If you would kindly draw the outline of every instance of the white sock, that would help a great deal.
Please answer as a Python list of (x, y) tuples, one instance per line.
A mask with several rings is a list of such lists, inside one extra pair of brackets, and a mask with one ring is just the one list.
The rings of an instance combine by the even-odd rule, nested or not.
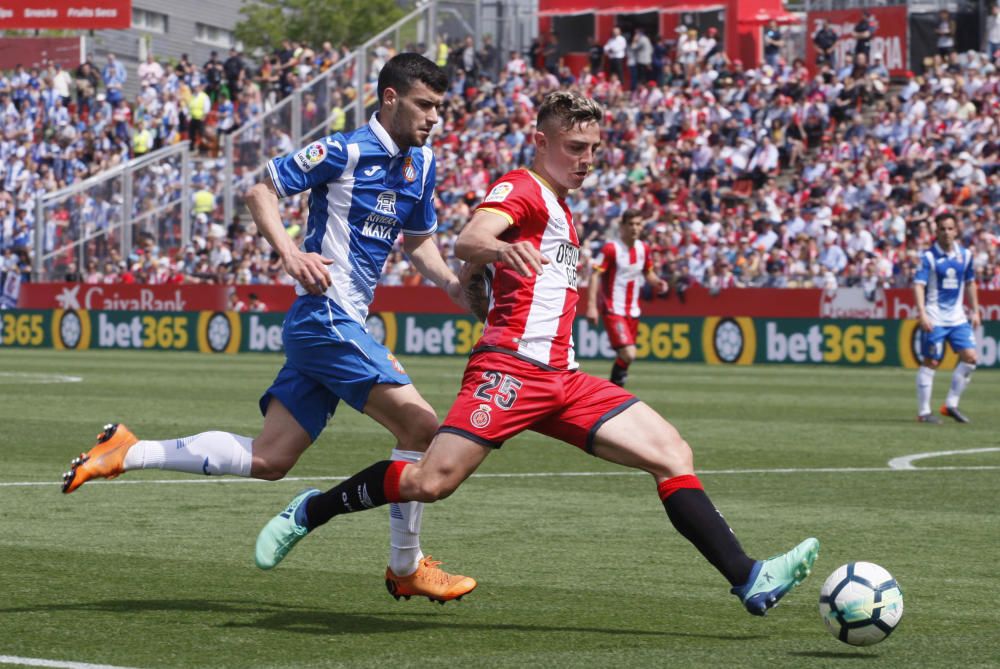
[(252, 438), (219, 431), (210, 431), (188, 437), (163, 441), (142, 440), (133, 445), (126, 453), (123, 464), (126, 471), (136, 469), (160, 469), (213, 476), (228, 474), (249, 478), (252, 461)]
[(964, 390), (970, 382), (972, 373), (976, 369), (976, 365), (969, 364), (960, 361), (953, 372), (950, 389), (947, 395), (946, 402), (947, 407), (954, 408), (958, 408), (959, 399)]
[(916, 383), (918, 404), (918, 415), (925, 415), (931, 413), (930, 404), (932, 392), (933, 381), (935, 373), (934, 369), (924, 366), (920, 366), (918, 370)]
[[(390, 547), (389, 567), (397, 576), (406, 576), (415, 572), (423, 555), (420, 546), (420, 527), (424, 504), (419, 502), (408, 502), (404, 503), (390, 503)], [(397, 449), (393, 449), (390, 460), (417, 463), (425, 453)]]

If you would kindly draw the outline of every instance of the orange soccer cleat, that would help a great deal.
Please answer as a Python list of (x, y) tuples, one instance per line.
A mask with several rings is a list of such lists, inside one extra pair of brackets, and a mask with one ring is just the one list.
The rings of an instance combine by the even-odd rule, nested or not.
[(388, 591), (397, 601), (402, 597), (408, 600), (412, 596), (425, 596), (431, 601), (437, 601), (442, 605), (447, 601), (458, 600), (477, 587), (477, 582), (470, 577), (450, 574), (439, 568), (441, 562), (433, 560), (429, 555), (421, 559), (417, 569), (413, 574), (403, 577), (397, 576), (390, 568), (386, 569), (385, 581)]
[(139, 440), (125, 426), (120, 424), (107, 424), (102, 433), (97, 436), (97, 443), (88, 453), (82, 454), (71, 462), (71, 469), (63, 475), (63, 493), (71, 493), (91, 478), (115, 478), (124, 472), (123, 463), (126, 451)]

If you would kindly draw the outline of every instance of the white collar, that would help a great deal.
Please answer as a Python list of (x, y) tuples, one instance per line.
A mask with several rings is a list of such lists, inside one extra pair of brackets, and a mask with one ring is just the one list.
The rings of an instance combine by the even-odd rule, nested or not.
[(938, 252), (947, 257), (951, 257), (955, 256), (960, 255), (960, 251), (957, 243), (953, 241), (951, 252), (946, 253), (940, 246), (938, 242), (934, 241), (934, 246), (938, 251)]
[(390, 157), (394, 157), (400, 153), (400, 149), (393, 139), (381, 124), (377, 118), (377, 113), (373, 113), (369, 121), (369, 127), (374, 135), (390, 155)]

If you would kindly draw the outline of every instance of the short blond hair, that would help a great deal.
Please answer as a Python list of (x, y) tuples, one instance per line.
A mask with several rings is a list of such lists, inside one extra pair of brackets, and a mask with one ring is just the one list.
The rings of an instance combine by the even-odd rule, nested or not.
[(545, 123), (556, 122), (561, 130), (568, 130), (574, 127), (590, 122), (601, 123), (604, 117), (604, 109), (598, 102), (574, 92), (561, 90), (550, 93), (544, 99), (539, 109), (537, 121), (537, 125), (540, 129)]

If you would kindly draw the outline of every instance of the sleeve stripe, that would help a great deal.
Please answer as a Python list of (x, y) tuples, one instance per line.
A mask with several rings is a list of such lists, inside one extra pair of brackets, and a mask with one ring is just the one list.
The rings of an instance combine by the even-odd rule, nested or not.
[(514, 225), (514, 220), (512, 216), (506, 212), (501, 210), (490, 207), (479, 207), (476, 211), (482, 211), (492, 213), (500, 216), (504, 218), (508, 221), (509, 225)]
[(267, 166), (267, 170), (275, 189), (281, 198), (287, 197), (287, 194), (277, 174), (276, 166), (274, 164), (274, 159), (268, 161)]
[(435, 222), (434, 226), (430, 229), (418, 232), (414, 231), (406, 230), (405, 229), (402, 231), (405, 237), (426, 237), (431, 235), (435, 233), (438, 227), (437, 223)]
[[(428, 146), (422, 147), (423, 161), (422, 169), (423, 168), (421, 195), (420, 196), (422, 199), (427, 186), (428, 175), (434, 160), (433, 151)], [(436, 184), (431, 184), (432, 192)]]

